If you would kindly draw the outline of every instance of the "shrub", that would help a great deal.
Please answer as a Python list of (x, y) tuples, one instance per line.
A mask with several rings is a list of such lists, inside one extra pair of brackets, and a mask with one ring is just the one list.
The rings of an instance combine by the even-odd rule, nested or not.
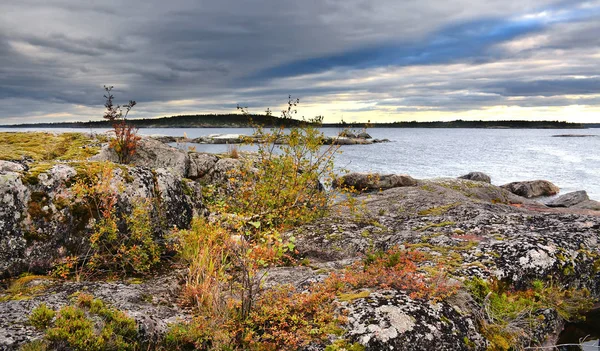
[[(287, 133), (283, 126), (266, 131), (260, 126), (256, 127), (253, 140), (259, 140), (257, 158), (248, 158), (242, 168), (231, 172), (228, 186), (232, 190), (225, 195), (226, 212), (235, 213), (242, 221), (241, 226), (251, 222), (260, 223), (247, 228), (256, 233), (270, 229), (279, 230), (312, 220), (323, 215), (333, 194), (322, 191), (323, 183), (328, 184), (333, 180), (333, 160), (339, 146), (332, 145), (323, 147), (324, 136), (318, 128), (321, 122), (320, 118), (302, 123), (297, 127), (291, 127)], [(290, 99), (287, 110), (282, 111), (282, 118), (291, 118), (299, 101)]]
[(62, 306), (52, 323), (55, 312), (44, 305), (35, 308), (30, 316), (30, 322), (40, 329), (45, 329), (45, 336), (46, 342), (36, 341), (25, 345), (24, 349), (36, 350), (55, 349), (66, 349), (79, 351), (96, 350), (140, 350), (137, 326), (134, 320), (121, 311), (105, 305), (102, 301), (85, 294), (79, 294), (75, 305)]
[(230, 255), (233, 243), (229, 233), (217, 224), (209, 222), (201, 217), (195, 217), (189, 230), (176, 231), (173, 235), (178, 240), (178, 250), (180, 257), (189, 268), (184, 293), (186, 300), (193, 303), (202, 312), (223, 313), (224, 303), (221, 297), (223, 288), (228, 279), (227, 270), (230, 260)]
[[(106, 93), (104, 96), (106, 100), (105, 105), (106, 111), (103, 117), (112, 123), (115, 134), (115, 138), (111, 140), (109, 145), (116, 152), (120, 164), (129, 163), (132, 156), (136, 153), (137, 144), (141, 138), (137, 134), (137, 128), (127, 123), (126, 119), (132, 108), (136, 105), (136, 101), (130, 100), (125, 106), (114, 105), (113, 101), (114, 97), (112, 93), (113, 86), (104, 86)], [(123, 113), (123, 108), (125, 109), (125, 113)]]
[(437, 300), (443, 299), (454, 294), (458, 289), (458, 285), (448, 283), (444, 266), (440, 265), (432, 269), (421, 268), (420, 265), (429, 263), (428, 256), (418, 251), (403, 250), (396, 247), (384, 252), (377, 252), (368, 254), (365, 259), (350, 266), (340, 273), (333, 274), (325, 281), (332, 289), (336, 289), (339, 293), (364, 288), (377, 288), (402, 290), (409, 292), (412, 298), (425, 298)]
[(55, 313), (52, 309), (48, 308), (46, 304), (42, 303), (37, 307), (33, 309), (29, 317), (29, 323), (38, 329), (43, 329), (47, 328), (50, 324), (55, 315)]

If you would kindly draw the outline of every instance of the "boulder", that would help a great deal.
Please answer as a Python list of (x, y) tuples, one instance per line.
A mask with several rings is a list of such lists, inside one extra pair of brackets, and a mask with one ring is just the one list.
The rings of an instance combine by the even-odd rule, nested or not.
[[(388, 350), (439, 350), (444, 351), (465, 350), (484, 350), (486, 343), (485, 339), (478, 331), (474, 316), (464, 313), (448, 302), (430, 303), (421, 299), (413, 299), (406, 292), (390, 290), (370, 292), (369, 297), (356, 299), (346, 306), (348, 317), (348, 329), (344, 337), (363, 346), (365, 351)], [(464, 342), (469, 339), (469, 343)]]
[(333, 187), (340, 187), (353, 188), (360, 191), (383, 190), (398, 187), (414, 186), (418, 183), (416, 180), (408, 175), (394, 174), (381, 175), (377, 173), (350, 173), (337, 179), (333, 183)]
[(219, 159), (214, 154), (210, 154), (191, 152), (193, 153), (189, 153), (190, 161), (190, 165), (187, 176), (188, 178), (193, 179), (201, 178), (208, 174), (212, 171), (216, 164)]
[(362, 132), (358, 134), (357, 137), (363, 139), (372, 139), (371, 135), (366, 132)]
[[(190, 161), (187, 152), (163, 143), (161, 141), (150, 138), (142, 138), (138, 143), (135, 154), (133, 155), (130, 163), (135, 166), (147, 167), (152, 169), (165, 168), (172, 172), (179, 174), (181, 176), (185, 176), (188, 170)], [(115, 151), (106, 144), (99, 153), (89, 159), (92, 161), (105, 161), (118, 162), (118, 157)]]
[(582, 190), (583, 191), (577, 191), (565, 194), (545, 204), (549, 207), (571, 207), (586, 201), (590, 200), (587, 194), (587, 192)]
[(209, 172), (207, 176), (207, 181), (214, 182), (221, 182), (225, 180), (230, 177), (233, 170), (238, 169), (242, 166), (242, 162), (238, 159), (230, 158), (222, 158), (217, 161), (214, 166)]
[(467, 174), (459, 177), (457, 178), (461, 179), (465, 179), (475, 181), (483, 182), (487, 183), (491, 183), (491, 178), (487, 174), (480, 172), (471, 172)]
[(544, 180), (535, 180), (533, 181), (514, 182), (507, 184), (501, 186), (501, 187), (517, 195), (527, 198), (531, 198), (545, 196), (550, 196), (558, 194), (561, 188), (548, 181)]
[(4, 276), (11, 272), (20, 273), (16, 266), (23, 264), (21, 257), (24, 257), (27, 246), (27, 242), (24, 235), (21, 223), (26, 215), (27, 204), (30, 197), (30, 190), (23, 183), (21, 179), (21, 175), (16, 173), (0, 173), (0, 277)]
[(150, 138), (157, 140), (163, 143), (172, 143), (180, 141), (183, 138), (173, 136), (157, 135), (151, 135)]

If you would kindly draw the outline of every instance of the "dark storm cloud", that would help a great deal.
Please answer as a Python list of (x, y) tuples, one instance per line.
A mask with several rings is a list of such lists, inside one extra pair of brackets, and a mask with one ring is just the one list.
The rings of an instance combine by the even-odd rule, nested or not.
[(502, 95), (509, 96), (545, 96), (568, 95), (600, 94), (600, 78), (592, 78), (590, 79), (565, 79), (543, 80), (539, 80), (527, 82), (504, 82), (502, 90)]
[[(101, 2), (23, 0), (0, 3), (0, 117), (39, 116), (48, 115), (54, 119), (86, 119), (101, 114), (102, 84), (114, 85), (118, 100), (135, 99), (140, 102), (138, 116), (168, 115), (183, 112), (203, 112), (222, 111), (239, 103), (260, 108), (282, 102), (289, 93), (308, 101), (347, 100), (355, 97), (374, 106), (454, 111), (484, 108), (497, 105), (542, 106), (563, 106), (578, 100), (563, 95), (575, 94), (598, 95), (598, 62), (600, 19), (598, 1), (509, 0), (469, 1), (465, 0), (379, 1), (360, 0), (294, 1), (268, 0), (244, 1), (123, 1), (109, 0)], [(355, 107), (347, 111), (364, 112), (374, 107)], [(552, 102), (541, 97), (555, 96)], [(14, 108), (26, 101), (26, 107)]]

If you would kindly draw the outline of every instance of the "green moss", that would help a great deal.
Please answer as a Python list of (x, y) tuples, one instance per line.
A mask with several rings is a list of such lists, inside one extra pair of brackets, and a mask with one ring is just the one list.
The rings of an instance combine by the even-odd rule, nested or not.
[(182, 179), (181, 183), (183, 190), (184, 194), (188, 196), (192, 196), (194, 195), (194, 191), (193, 190), (188, 183), (193, 181), (183, 178), (185, 179)]
[(424, 190), (426, 191), (433, 192), (437, 191), (436, 190), (436, 188), (430, 185), (426, 184), (419, 187)]
[(600, 273), (600, 259), (596, 259), (593, 264), (593, 268), (595, 273)]
[(46, 341), (44, 340), (35, 340), (31, 342), (23, 345), (19, 350), (20, 351), (44, 351), (48, 350), (48, 346)]
[(457, 202), (458, 203), (454, 203), (446, 205), (435, 207), (434, 207), (424, 210), (418, 212), (418, 215), (425, 216), (439, 216), (445, 213), (451, 209), (461, 204)]
[(445, 222), (437, 223), (432, 223), (420, 228), (414, 230), (419, 231), (424, 231), (431, 228), (435, 228), (449, 226), (454, 225), (457, 223), (453, 221), (443, 221)]
[(464, 336), (463, 341), (468, 348), (470, 349), (474, 349), (476, 348), (476, 344), (472, 341), (466, 336)]
[(338, 300), (342, 302), (350, 302), (358, 299), (365, 298), (370, 296), (370, 292), (366, 290), (354, 293), (351, 293), (341, 294), (338, 296)]
[(447, 324), (452, 324), (452, 322), (446, 317), (442, 315), (441, 317), (440, 315), (440, 319), (442, 323)]
[(331, 344), (325, 347), (325, 351), (364, 351), (365, 347), (361, 344), (357, 343), (350, 344), (347, 340), (343, 339), (339, 340), (336, 340)]
[(39, 132), (2, 132), (0, 135), (0, 160), (17, 160), (23, 157), (30, 157), (37, 161), (60, 160), (83, 160), (98, 153), (99, 149), (98, 145), (92, 145), (95, 141), (91, 138), (80, 133), (64, 133), (58, 134)]
[[(26, 275), (12, 281), (9, 286), (0, 297), (0, 302), (12, 300), (28, 300), (41, 294), (48, 286), (53, 279), (51, 277), (36, 275)], [(47, 282), (36, 284), (31, 284), (35, 280), (45, 281)]]
[(39, 175), (48, 171), (53, 167), (56, 163), (52, 161), (46, 161), (44, 162), (37, 162), (31, 165), (28, 171), (24, 173), (22, 179), (23, 183), (33, 185), (37, 185), (39, 182)]

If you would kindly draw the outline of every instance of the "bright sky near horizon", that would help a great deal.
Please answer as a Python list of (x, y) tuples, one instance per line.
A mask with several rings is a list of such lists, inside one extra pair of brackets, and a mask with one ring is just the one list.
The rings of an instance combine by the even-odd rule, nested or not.
[(0, 0), (0, 124), (47, 122), (100, 119), (103, 112), (103, 85), (113, 85), (117, 102), (139, 101), (130, 117), (155, 117), (185, 114), (234, 112), (237, 104), (249, 107), (250, 112), (260, 113), (269, 107), (275, 112), (283, 108), (289, 94), (300, 99), (299, 116), (325, 115), (325, 122), (356, 121), (387, 122), (413, 120), (494, 120), (503, 119), (556, 120), (592, 123), (600, 123), (600, 0), (310, 0), (300, 1), (278, 0), (170, 0), (100, 0)]

